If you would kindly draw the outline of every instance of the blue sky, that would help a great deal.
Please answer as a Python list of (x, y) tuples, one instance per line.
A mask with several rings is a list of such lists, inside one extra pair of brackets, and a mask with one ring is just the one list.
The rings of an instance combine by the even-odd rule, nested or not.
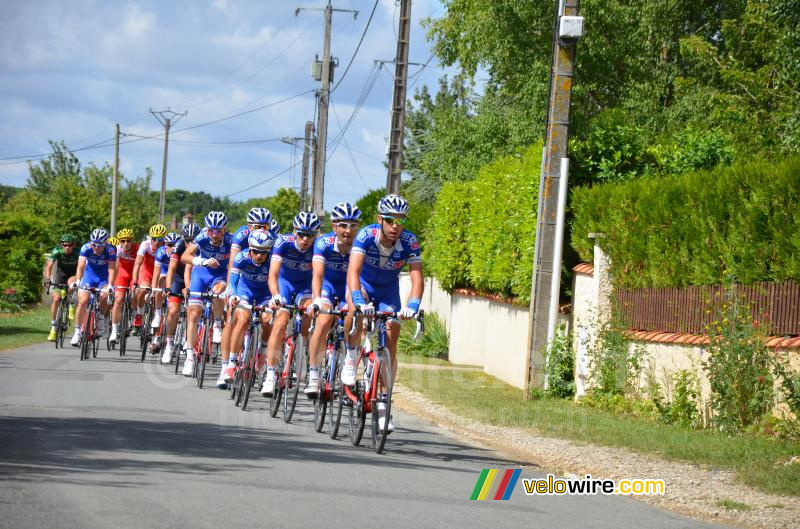
[[(310, 76), (310, 63), (322, 50), (323, 16), (321, 11), (294, 12), (297, 7), (320, 8), (326, 1), (285, 0), (123, 1), (118, 2), (36, 0), (4, 3), (0, 31), (0, 159), (0, 183), (23, 186), (28, 176), (27, 164), (13, 158), (50, 152), (47, 140), (64, 140), (72, 150), (94, 145), (113, 138), (115, 122), (126, 135), (120, 148), (120, 171), (128, 177), (144, 174), (146, 166), (154, 170), (153, 188), (159, 188), (164, 140), (139, 138), (163, 134), (163, 128), (148, 110), (189, 111), (171, 130), (167, 187), (200, 190), (237, 199), (271, 195), (280, 187), (299, 186), (301, 168), (297, 167), (252, 189), (236, 193), (290, 168), (301, 157), (302, 151), (276, 139), (303, 135), (305, 121), (313, 119), (316, 82)], [(355, 109), (360, 95), (375, 76), (375, 60), (395, 58), (398, 5), (395, 0), (380, 0), (354, 64), (331, 97), (333, 104), (329, 118), (329, 152), (324, 205), (360, 197), (368, 188), (383, 187), (394, 65), (384, 64), (366, 99), (336, 148), (331, 143)], [(333, 7), (359, 10), (359, 17), (336, 11), (333, 16), (332, 54), (340, 59), (336, 82), (351, 58), (374, 5), (374, 0), (337, 0)], [(432, 55), (420, 19), (444, 13), (438, 0), (413, 0), (410, 62), (425, 63)], [(410, 66), (412, 92), (426, 83), (432, 89), (444, 71), (434, 57), (425, 68)], [(113, 141), (106, 146), (76, 152), (83, 164), (102, 164), (113, 160)], [(273, 106), (217, 123), (189, 128), (266, 105)], [(221, 144), (270, 139), (259, 143)]]

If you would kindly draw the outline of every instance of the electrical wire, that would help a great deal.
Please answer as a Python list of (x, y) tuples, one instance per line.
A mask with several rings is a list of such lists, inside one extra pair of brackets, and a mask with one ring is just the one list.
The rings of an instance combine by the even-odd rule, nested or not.
[(378, 4), (380, 0), (376, 0), (373, 7), (359, 41), (354, 52), (349, 61), (343, 73), (337, 82), (334, 86), (330, 91), (330, 93), (334, 92), (338, 87), (344, 79), (348, 72), (362, 44), (366, 34), (369, 28)]
[(228, 194), (224, 196), (226, 198), (237, 195), (244, 192), (248, 191), (257, 187), (271, 181), (288, 172), (292, 170), (295, 166), (300, 164), (300, 160), (291, 165), (285, 169), (267, 178), (252, 185), (242, 189), (233, 193)]

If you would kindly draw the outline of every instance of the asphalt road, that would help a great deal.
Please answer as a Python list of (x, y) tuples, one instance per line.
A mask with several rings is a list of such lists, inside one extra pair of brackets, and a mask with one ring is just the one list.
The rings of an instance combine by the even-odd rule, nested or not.
[[(509, 501), (468, 501), (482, 468), (519, 468), (519, 464), (462, 442), (430, 424), (399, 412), (394, 414), (398, 429), (388, 440), (385, 454), (376, 455), (366, 438), (357, 449), (350, 444), (345, 423), (337, 440), (313, 431), (313, 410), (307, 401), (300, 402), (292, 424), (268, 417), (266, 402), (258, 396), (245, 413), (234, 407), (225, 393), (211, 387), (202, 390), (149, 357), (143, 365), (135, 355), (122, 358), (101, 348), (99, 358), (81, 362), (74, 348), (55, 350), (50, 343), (0, 353), (0, 527), (27, 528), (219, 528), (227, 524), (277, 527), (435, 527), (676, 528), (713, 527), (624, 497), (598, 496), (526, 496), (520, 479)], [(543, 477), (545, 469), (522, 466), (522, 478)]]

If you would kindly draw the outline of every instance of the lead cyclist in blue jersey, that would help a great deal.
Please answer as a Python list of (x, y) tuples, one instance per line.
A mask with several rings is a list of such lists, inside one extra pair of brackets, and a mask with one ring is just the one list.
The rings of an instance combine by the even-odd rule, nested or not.
[[(412, 319), (419, 310), (424, 287), (422, 261), (419, 243), (415, 235), (403, 229), (409, 209), (407, 201), (398, 195), (391, 194), (382, 198), (378, 205), (378, 223), (364, 227), (359, 231), (351, 251), (347, 277), (349, 312), (346, 321), (346, 328), (351, 328), (352, 315), (357, 307), (366, 316), (376, 311), (396, 311), (401, 319)], [(349, 332), (346, 339), (347, 349), (341, 378), (344, 385), (351, 385), (355, 383), (357, 348), (360, 341), (360, 333), (351, 336)], [(396, 351), (400, 327), (398, 320), (388, 320), (387, 325), (388, 348), (392, 363), (392, 383), (396, 377), (397, 369)], [(406, 306), (401, 308), (399, 285), (399, 274), (406, 264), (410, 265), (411, 293)], [(379, 427), (383, 429), (383, 421), (388, 420), (385, 416), (385, 405), (378, 403)], [(388, 432), (395, 430), (389, 416)], [(360, 321), (356, 328), (361, 329)]]
[[(116, 270), (116, 248), (108, 243), (109, 233), (104, 229), (94, 229), (91, 234), (89, 241), (80, 249), (76, 278), (71, 288), (79, 288), (78, 301), (76, 312), (76, 324), (75, 333), (71, 341), (72, 346), (77, 347), (80, 343), (82, 332), (81, 326), (86, 308), (89, 301), (89, 292), (85, 289), (96, 288), (103, 290), (100, 296), (100, 312), (101, 318), (108, 313), (108, 299), (109, 285), (113, 283)], [(105, 318), (99, 319), (96, 323), (98, 332), (101, 336), (105, 331)]]
[[(205, 227), (188, 247), (181, 257), (183, 264), (192, 265), (189, 306), (187, 312), (186, 358), (182, 372), (184, 376), (191, 376), (194, 370), (195, 358), (194, 350), (197, 338), (197, 324), (201, 316), (203, 303), (201, 295), (210, 291), (216, 294), (225, 292), (228, 263), (230, 257), (232, 241), (231, 234), (227, 232), (227, 218), (223, 212), (211, 210), (205, 218)], [(213, 328), (213, 343), (221, 342), (221, 320), (223, 312), (223, 301), (216, 298), (213, 302), (214, 321)]]
[[(267, 371), (260, 393), (267, 398), (273, 395), (276, 378), (276, 370), (283, 348), (283, 341), (290, 314), (282, 305), (293, 304), (303, 310), (311, 303), (311, 294), (313, 246), (321, 222), (313, 212), (299, 212), (293, 220), (293, 233), (279, 236), (273, 248), (268, 281), (271, 296), (270, 307), (276, 313), (268, 343)], [(309, 322), (304, 318), (303, 335), (307, 340), (307, 326)]]

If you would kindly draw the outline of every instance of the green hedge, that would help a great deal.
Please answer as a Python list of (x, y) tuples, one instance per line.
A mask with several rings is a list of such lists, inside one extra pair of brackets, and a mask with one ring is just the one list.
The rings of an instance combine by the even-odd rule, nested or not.
[(753, 161), (667, 178), (643, 179), (625, 183), (599, 185), (592, 188), (576, 188), (571, 195), (571, 206), (574, 217), (572, 225), (572, 244), (582, 259), (589, 261), (593, 256), (592, 243), (587, 237), (588, 232), (603, 232), (608, 235), (601, 243), (611, 258), (616, 284), (624, 287), (705, 285), (732, 282), (747, 284), (760, 281), (800, 280), (800, 156), (779, 162)]
[(24, 214), (0, 212), (0, 267), (3, 271), (0, 281), (0, 295), (5, 295), (6, 291), (14, 291), (13, 296), (25, 303), (38, 301), (41, 283), (43, 264), (42, 254), (49, 249), (47, 243), (52, 235), (51, 225), (43, 218), (29, 214)]
[(483, 167), (472, 182), (447, 182), (438, 195), (428, 232), (428, 250), (425, 257), (433, 273), (446, 289), (469, 285), (481, 291), (516, 297), (523, 302), (528, 302), (530, 295), (536, 221), (536, 201), (541, 158), (541, 144), (536, 144), (520, 154), (507, 156)]

